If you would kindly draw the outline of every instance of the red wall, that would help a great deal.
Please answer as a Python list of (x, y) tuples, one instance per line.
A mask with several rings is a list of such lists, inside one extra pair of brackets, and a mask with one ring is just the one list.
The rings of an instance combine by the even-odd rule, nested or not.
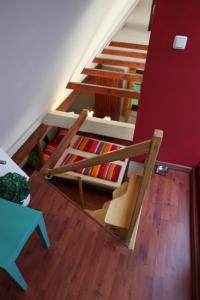
[[(157, 6), (155, 12), (145, 72), (142, 92), (135, 133), (134, 142), (138, 142), (143, 140), (152, 136), (153, 130), (156, 128), (164, 130), (164, 138), (158, 159), (163, 161), (190, 166), (196, 165), (200, 160), (200, 0), (157, 0)], [(172, 47), (173, 40), (175, 35), (184, 35), (188, 36), (188, 43), (185, 50), (174, 50)]]

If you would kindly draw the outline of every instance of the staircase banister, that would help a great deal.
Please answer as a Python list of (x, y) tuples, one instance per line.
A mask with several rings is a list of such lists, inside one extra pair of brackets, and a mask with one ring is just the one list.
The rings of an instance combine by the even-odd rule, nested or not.
[(92, 166), (109, 162), (123, 159), (128, 158), (135, 156), (143, 155), (149, 153), (149, 152), (151, 145), (152, 140), (146, 140), (146, 141), (126, 147), (123, 148), (119, 150), (114, 151), (104, 154), (89, 158), (90, 159), (85, 159), (81, 161), (60, 167), (45, 170), (48, 176), (52, 176), (79, 169)]
[(82, 110), (79, 116), (73, 124), (69, 129), (66, 135), (62, 140), (50, 158), (43, 167), (40, 171), (40, 173), (44, 173), (46, 175), (48, 172), (48, 168), (50, 168), (54, 167), (60, 157), (66, 148), (69, 146), (72, 139), (75, 136), (86, 119), (88, 115), (88, 111), (89, 110), (86, 109)]
[(133, 214), (129, 230), (128, 230), (126, 238), (126, 243), (129, 244), (129, 247), (131, 250), (135, 242), (134, 228), (135, 228), (140, 211), (142, 207), (143, 200), (153, 172), (159, 150), (163, 137), (163, 131), (161, 130), (155, 129), (154, 132), (148, 157), (145, 163), (144, 171), (143, 173), (142, 180), (139, 192), (137, 196), (136, 205)]

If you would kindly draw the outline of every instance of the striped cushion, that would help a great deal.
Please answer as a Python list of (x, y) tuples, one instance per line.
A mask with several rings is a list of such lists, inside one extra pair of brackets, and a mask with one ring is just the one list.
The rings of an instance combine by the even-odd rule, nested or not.
[(59, 144), (66, 134), (67, 134), (68, 130), (69, 129), (64, 128), (60, 128), (57, 133), (56, 138), (56, 142)]
[(49, 143), (46, 147), (44, 151), (44, 160), (46, 160), (47, 161), (53, 153), (58, 145), (67, 133), (68, 131), (68, 129), (62, 128), (61, 127), (58, 131), (56, 136), (54, 140), (50, 142)]
[[(113, 163), (104, 163), (104, 164), (80, 169), (75, 171), (76, 172), (81, 174), (98, 178), (110, 181), (117, 182), (118, 180), (121, 169), (121, 166), (117, 164)], [(85, 159), (85, 157), (83, 157), (68, 153), (61, 164), (61, 166), (79, 161)]]
[(105, 142), (92, 139), (87, 137), (81, 136), (80, 136), (74, 144), (73, 147), (75, 149), (86, 152), (97, 154), (101, 154), (108, 153), (108, 152), (120, 149), (122, 148), (120, 146)]
[(56, 141), (55, 140), (51, 142), (46, 146), (46, 147), (44, 151), (44, 160), (45, 160), (47, 161), (53, 153), (58, 145)]

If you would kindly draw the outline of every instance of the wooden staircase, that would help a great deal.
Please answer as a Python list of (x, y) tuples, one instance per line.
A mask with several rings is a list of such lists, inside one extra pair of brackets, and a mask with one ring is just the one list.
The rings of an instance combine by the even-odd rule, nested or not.
[(43, 167), (40, 172), (45, 178), (49, 179), (53, 176), (63, 177), (63, 174), (67, 174), (67, 172), (118, 160), (121, 160), (135, 156), (146, 155), (147, 159), (145, 165), (143, 176), (140, 178), (136, 176), (131, 176), (125, 190), (123, 185), (113, 193), (113, 200), (111, 201), (109, 206), (103, 207), (103, 209), (95, 213), (101, 224), (103, 223), (110, 225), (110, 227), (115, 227), (126, 230), (126, 232), (123, 240), (130, 249), (134, 248), (135, 241), (139, 222), (140, 213), (142, 206), (145, 193), (149, 184), (160, 146), (162, 139), (164, 133), (160, 130), (155, 130), (154, 134), (152, 139), (114, 151), (79, 161), (74, 163), (59, 167), (54, 167), (65, 149), (66, 149), (77, 132), (87, 117), (87, 110), (83, 110), (78, 119), (76, 120), (50, 158)]
[[(135, 68), (131, 67), (128, 72), (114, 71), (105, 70), (101, 68), (101, 64), (99, 64), (93, 68), (85, 67), (80, 74), (87, 75), (86, 79), (83, 83), (77, 82), (69, 82), (67, 87), (73, 90), (71, 94), (66, 98), (56, 110), (57, 111), (68, 111), (79, 95), (83, 92), (87, 92), (98, 93), (102, 95), (112, 96), (117, 97), (124, 97), (124, 106), (123, 113), (126, 118), (130, 112), (131, 108), (131, 98), (133, 97), (139, 100), (140, 98), (140, 92), (136, 92), (132, 90), (132, 86), (134, 82), (138, 82), (142, 83), (144, 70), (144, 65), (135, 65)], [(101, 52), (104, 54), (109, 54), (115, 56), (119, 56), (131, 58), (131, 60), (126, 60), (125, 64), (126, 63), (132, 64), (134, 58), (141, 58), (145, 60), (147, 53), (148, 46), (146, 45), (128, 43), (113, 41)], [(18, 151), (14, 154), (13, 159), (17, 164), (21, 164), (33, 148), (36, 148), (39, 153), (40, 151), (40, 140), (48, 133), (52, 126), (42, 124), (30, 137)], [(102, 78), (117, 79), (126, 82), (127, 88), (118, 88), (111, 86), (106, 86), (94, 84), (89, 84), (85, 82), (88, 76), (93, 78), (94, 83), (97, 78)], [(123, 60), (119, 60), (113, 59), (112, 61), (116, 66), (122, 62), (123, 65)], [(114, 48), (117, 47), (117, 49), (109, 49), (110, 46)], [(119, 47), (123, 50), (118, 50)], [(131, 48), (135, 51), (130, 51)], [(126, 51), (123, 49), (129, 49)], [(94, 59), (98, 59), (98, 55), (97, 57)], [(110, 63), (107, 60), (106, 63)]]
[[(133, 86), (134, 82), (142, 83), (146, 57), (148, 46), (146, 45), (135, 44), (119, 42), (111, 42), (105, 49), (90, 62), (96, 65), (94, 68), (84, 68), (81, 73), (89, 76), (91, 82), (78, 82), (70, 81), (65, 88), (71, 89), (79, 93), (89, 92), (95, 94), (95, 115), (98, 117), (107, 116), (111, 116), (113, 120), (118, 120), (119, 116), (121, 98), (124, 98), (123, 111), (123, 115), (127, 120), (131, 112), (131, 99), (136, 99), (140, 100), (140, 92), (134, 91)], [(106, 70), (103, 66), (105, 65), (120, 68), (128, 68), (128, 71)], [(102, 55), (108, 55), (108, 57), (100, 56)], [(134, 52), (130, 50), (134, 48)], [(125, 85), (121, 83), (125, 81)], [(97, 104), (101, 102), (100, 106)], [(83, 81), (87, 81), (87, 77), (86, 79)], [(117, 110), (116, 106), (119, 107)]]
[[(135, 181), (135, 177), (131, 177), (127, 185), (127, 189), (121, 197), (116, 197), (120, 190), (116, 190), (113, 194), (113, 198), (110, 202), (110, 206), (104, 206), (103, 210), (92, 214), (100, 215), (103, 218), (101, 223), (111, 227), (126, 228), (126, 233), (123, 241), (131, 248), (133, 248), (137, 230), (135, 228), (139, 221), (139, 217), (145, 192), (151, 177), (156, 158), (162, 138), (162, 132), (156, 130), (152, 139), (139, 144), (130, 146), (120, 150), (93, 158), (60, 168), (54, 168), (60, 156), (69, 144), (72, 138), (78, 131), (81, 126), (87, 118), (87, 110), (84, 110), (69, 130), (66, 136), (59, 145), (47, 163), (41, 168), (39, 178), (44, 175), (47, 178), (80, 168), (117, 160), (144, 154), (149, 155), (145, 169), (145, 173), (141, 179)], [(108, 96), (109, 97), (121, 97), (125, 98), (126, 108), (123, 113), (126, 115), (130, 109), (131, 98), (140, 99), (140, 92), (132, 91), (131, 84), (135, 81), (142, 82), (143, 78), (142, 74), (144, 71), (147, 47), (146, 45), (140, 45), (117, 42), (111, 42), (109, 46), (114, 48), (106, 47), (102, 52), (102, 54), (125, 57), (127, 59), (114, 59), (97, 57), (91, 62), (96, 63), (98, 68), (85, 68), (81, 73), (87, 75), (95, 79), (100, 78), (123, 80), (127, 81), (127, 88), (100, 85), (92, 83), (82, 82), (69, 82), (67, 88), (75, 90), (71, 94), (60, 106), (58, 110), (66, 111), (76, 99), (79, 94), (83, 92), (90, 92)], [(19, 164), (22, 160), (24, 155), (35, 146), (41, 158), (41, 164), (43, 164), (39, 140), (51, 129), (51, 125), (41, 125), (41, 127), (27, 142), (23, 150), (18, 152), (14, 158)], [(122, 199), (126, 199), (124, 203), (129, 203), (125, 207), (125, 216), (127, 212), (131, 212), (128, 222), (130, 226), (119, 225), (115, 227), (115, 221), (109, 225), (109, 219), (108, 214), (113, 215), (112, 211), (116, 210), (115, 204), (118, 202), (114, 199), (119, 199), (118, 204)], [(111, 71), (101, 69), (102, 64), (113, 66), (120, 66), (129, 68), (128, 72)], [(130, 195), (136, 191), (136, 201), (131, 210), (129, 205), (132, 204)], [(144, 62), (133, 61), (135, 58), (143, 59)], [(117, 218), (121, 220), (121, 215), (117, 214)], [(112, 49), (119, 46), (121, 49)], [(134, 52), (129, 50), (134, 48)], [(133, 181), (138, 183), (133, 185)]]

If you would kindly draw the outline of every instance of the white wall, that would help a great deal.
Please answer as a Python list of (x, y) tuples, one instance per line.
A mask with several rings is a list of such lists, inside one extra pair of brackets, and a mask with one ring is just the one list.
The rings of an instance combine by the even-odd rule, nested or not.
[(76, 99), (76, 100), (70, 107), (69, 111), (74, 112), (77, 114), (79, 114), (82, 110), (86, 108), (91, 111), (92, 110), (94, 110), (95, 104), (95, 97), (94, 93), (81, 93)]
[(125, 24), (122, 29), (118, 31), (116, 35), (113, 38), (113, 40), (118, 41), (124, 41), (132, 43), (148, 44), (149, 43), (150, 33), (148, 30), (149, 21), (150, 17), (151, 9), (153, 0), (140, 0), (140, 1), (132, 12), (127, 19)]
[(106, 42), (117, 26), (120, 26), (122, 22), (130, 10), (138, 0), (56, 0), (22, 0), (14, 1), (8, 0), (0, 2), (0, 116), (0, 146), (12, 155), (21, 145), (32, 131), (37, 127), (45, 114), (55, 103), (60, 103), (65, 94), (64, 88), (69, 80), (83, 64), (96, 52), (101, 45)]

